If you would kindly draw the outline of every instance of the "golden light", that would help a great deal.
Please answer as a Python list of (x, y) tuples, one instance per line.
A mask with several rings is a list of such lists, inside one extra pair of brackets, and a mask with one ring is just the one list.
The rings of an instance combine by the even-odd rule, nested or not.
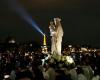
[(43, 41), (42, 52), (43, 53), (45, 54), (48, 53), (47, 48), (48, 50), (46, 43), (46, 35), (44, 33), (43, 37)]
[(46, 45), (46, 37), (44, 33), (44, 36), (43, 45)]

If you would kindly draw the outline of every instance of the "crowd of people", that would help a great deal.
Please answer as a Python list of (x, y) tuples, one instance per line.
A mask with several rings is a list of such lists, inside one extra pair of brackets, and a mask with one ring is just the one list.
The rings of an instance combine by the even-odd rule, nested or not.
[(0, 53), (0, 80), (100, 80), (100, 63), (99, 65), (100, 59), (100, 55), (96, 55), (94, 56), (95, 53), (91, 53), (91, 55), (89, 54), (81, 54), (81, 58), (80, 56), (78, 59), (79, 53), (75, 53), (78, 54), (74, 56), (77, 58), (74, 58), (74, 63), (68, 64), (69, 65), (64, 64), (64, 61), (57, 61), (56, 59), (52, 58), (47, 59), (44, 63), (43, 65), (42, 59), (46, 57), (47, 57), (47, 55), (39, 54), (35, 54), (35, 53), (31, 55), (30, 56), (30, 52), (28, 55), (22, 54), (24, 55), (19, 54), (15, 55), (16, 54), (6, 54), (2, 53), (1, 55)]

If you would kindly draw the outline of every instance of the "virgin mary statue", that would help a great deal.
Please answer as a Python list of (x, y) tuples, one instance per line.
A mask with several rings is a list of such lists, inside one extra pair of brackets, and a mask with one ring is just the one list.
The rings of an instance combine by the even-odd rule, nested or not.
[(62, 43), (63, 31), (62, 26), (60, 21), (62, 20), (59, 18), (54, 18), (54, 22), (50, 22), (50, 26), (49, 26), (52, 39), (51, 37), (51, 52), (52, 54), (56, 54), (61, 55), (61, 49)]

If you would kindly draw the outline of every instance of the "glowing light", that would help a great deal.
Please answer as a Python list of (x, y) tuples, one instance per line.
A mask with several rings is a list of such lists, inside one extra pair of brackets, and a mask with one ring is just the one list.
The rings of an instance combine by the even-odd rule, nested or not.
[(72, 59), (71, 56), (66, 56), (66, 59), (68, 63), (74, 63), (73, 57)]
[(30, 47), (32, 47), (32, 44), (30, 44)]
[(95, 48), (94, 52), (98, 51), (96, 50)]
[(34, 59), (32, 58), (34, 57), (30, 56), (31, 59)]
[(87, 48), (82, 47), (81, 50), (82, 51), (88, 51)]
[(5, 80), (6, 79), (10, 77), (9, 75), (4, 75)]
[(28, 56), (29, 54), (30, 53), (25, 53), (25, 56)]
[(9, 43), (15, 43), (15, 40), (10, 40)]
[(22, 18), (27, 22), (34, 28), (43, 35), (44, 33), (42, 31), (35, 22), (32, 18), (25, 10), (16, 0), (8, 0), (9, 6), (11, 6), (11, 7), (20, 17), (21, 15), (21, 19)]
[(68, 45), (69, 48), (73, 47), (71, 46), (73, 45)]
[(78, 52), (82, 52), (84, 51), (80, 51)]
[(42, 49), (42, 53), (47, 54), (48, 52), (47, 48), (48, 50), (46, 43), (46, 35), (44, 33), (43, 38), (43, 44)]
[(92, 50), (87, 50), (90, 52)]
[(46, 37), (44, 33), (43, 45), (46, 45)]

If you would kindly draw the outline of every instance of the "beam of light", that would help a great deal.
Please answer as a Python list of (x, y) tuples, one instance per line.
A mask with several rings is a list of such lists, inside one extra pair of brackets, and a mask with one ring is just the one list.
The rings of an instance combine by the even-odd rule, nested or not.
[(42, 31), (35, 22), (32, 18), (25, 10), (17, 1), (18, 0), (8, 0), (8, 2), (12, 9), (20, 16), (22, 17), (20, 18), (22, 18), (31, 25), (32, 25), (33, 29), (34, 28), (43, 35), (45, 34), (42, 32)]

